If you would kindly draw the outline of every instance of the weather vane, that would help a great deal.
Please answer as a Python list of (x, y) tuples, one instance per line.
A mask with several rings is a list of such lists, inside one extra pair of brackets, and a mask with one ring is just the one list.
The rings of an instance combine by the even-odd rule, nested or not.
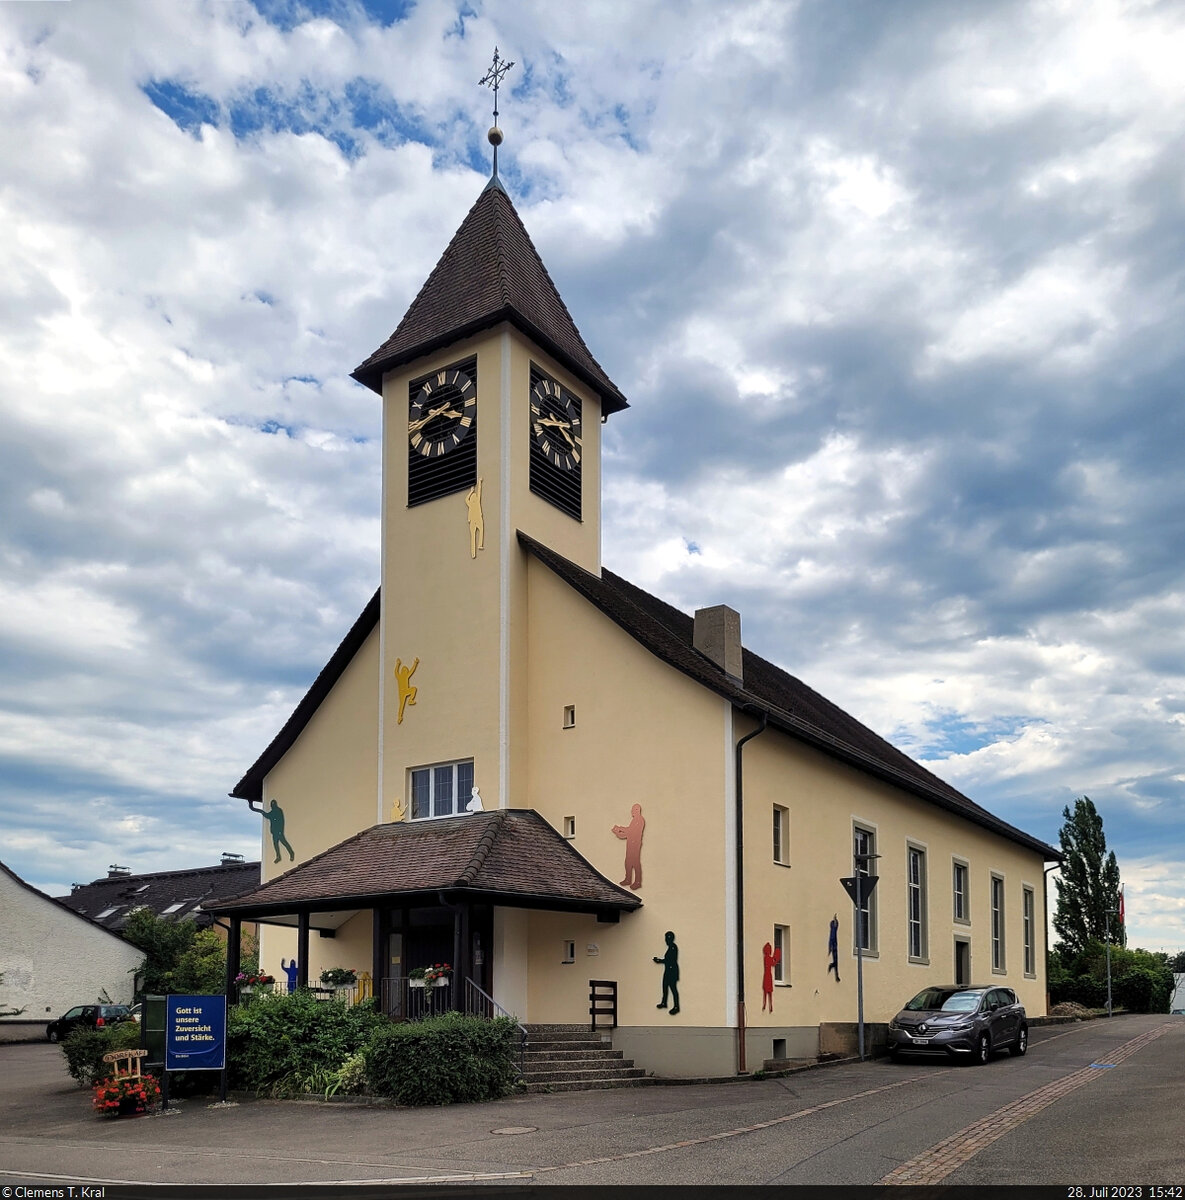
[(496, 45), (491, 67), (479, 82), (479, 85), (491, 87), (493, 91), (494, 101), (493, 114), (494, 122), (487, 135), (488, 140), (493, 147), (493, 178), (497, 180), (498, 172), (497, 161), (498, 147), (503, 140), (503, 135), (498, 125), (498, 91), (502, 80), (511, 68), (515, 65), (513, 61), (508, 61), (501, 59)]

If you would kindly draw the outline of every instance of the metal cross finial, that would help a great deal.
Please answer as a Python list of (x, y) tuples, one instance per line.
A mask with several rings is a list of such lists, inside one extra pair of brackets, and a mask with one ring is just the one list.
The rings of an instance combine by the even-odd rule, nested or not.
[(479, 85), (491, 87), (493, 91), (494, 101), (493, 113), (494, 123), (487, 136), (494, 149), (493, 166), (493, 178), (497, 180), (497, 155), (498, 147), (502, 140), (502, 133), (497, 124), (498, 116), (498, 91), (501, 81), (513, 66), (514, 62), (501, 59), (497, 47), (495, 48), (492, 65), (483, 78), (479, 81)]

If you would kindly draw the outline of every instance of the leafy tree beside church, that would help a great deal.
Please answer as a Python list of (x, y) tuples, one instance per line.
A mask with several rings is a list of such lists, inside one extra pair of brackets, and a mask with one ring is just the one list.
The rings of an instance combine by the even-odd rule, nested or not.
[(1126, 936), (1118, 915), (1120, 883), (1120, 875), (1115, 853), (1107, 851), (1102, 818), (1091, 800), (1084, 796), (1076, 800), (1072, 811), (1068, 806), (1063, 809), (1064, 822), (1059, 833), (1060, 847), (1063, 855), (1060, 876), (1055, 882), (1058, 894), (1053, 926), (1060, 940), (1059, 950), (1069, 954), (1082, 954), (1092, 940), (1122, 946), (1126, 944)]

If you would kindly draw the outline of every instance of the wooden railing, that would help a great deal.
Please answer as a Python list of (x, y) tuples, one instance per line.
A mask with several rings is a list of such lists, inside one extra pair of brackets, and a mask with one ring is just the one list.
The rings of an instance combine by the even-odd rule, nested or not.
[(610, 1019), (609, 1029), (616, 1029), (618, 1022), (617, 999), (617, 981), (590, 980), (590, 1010), (589, 1008), (591, 1030), (595, 1032), (604, 1026), (599, 1025), (598, 1018), (607, 1015)]

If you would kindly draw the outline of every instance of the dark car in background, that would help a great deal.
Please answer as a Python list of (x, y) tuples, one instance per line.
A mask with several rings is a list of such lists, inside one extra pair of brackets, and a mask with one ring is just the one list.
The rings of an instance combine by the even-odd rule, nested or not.
[(100, 1028), (133, 1019), (128, 1005), (90, 1004), (75, 1006), (58, 1018), (46, 1025), (46, 1037), (51, 1042), (59, 1042), (69, 1035), (75, 1028)]
[(1028, 1048), (1028, 1025), (1024, 1008), (1011, 988), (999, 986), (959, 987), (951, 985), (928, 987), (918, 994), (888, 1023), (888, 1047), (890, 1056), (895, 1059), (902, 1054), (939, 1055), (977, 1064), (986, 1064), (994, 1052), (1007, 1047), (1012, 1055), (1023, 1056)]

